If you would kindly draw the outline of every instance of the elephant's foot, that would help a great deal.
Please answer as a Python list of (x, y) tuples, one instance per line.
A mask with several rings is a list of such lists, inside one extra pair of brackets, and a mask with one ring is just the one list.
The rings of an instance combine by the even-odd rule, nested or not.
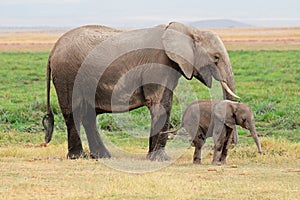
[(70, 159), (77, 159), (82, 158), (87, 159), (88, 157), (88, 155), (83, 151), (75, 152), (71, 152), (69, 151), (67, 155), (67, 158)]
[(220, 165), (222, 165), (220, 161), (212, 161), (212, 165), (222, 166)]
[(193, 163), (194, 164), (201, 164), (201, 159), (199, 158), (194, 158)]
[(226, 160), (221, 160), (221, 164), (224, 165), (228, 164), (227, 163)]
[(228, 164), (226, 162), (226, 160), (222, 160), (224, 161), (212, 161), (212, 164), (215, 165), (219, 166)]
[(93, 159), (101, 159), (110, 158), (112, 157), (109, 151), (105, 149), (105, 150), (93, 152), (90, 153), (90, 157)]
[(149, 152), (147, 155), (147, 159), (151, 160), (152, 161), (166, 161), (170, 160), (169, 156), (166, 154), (168, 153), (166, 153), (164, 148), (160, 148), (162, 149), (158, 149), (157, 151)]

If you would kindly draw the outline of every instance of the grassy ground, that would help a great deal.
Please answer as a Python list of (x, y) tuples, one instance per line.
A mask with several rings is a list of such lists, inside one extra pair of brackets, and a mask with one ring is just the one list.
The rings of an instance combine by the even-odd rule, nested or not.
[[(192, 149), (188, 149), (182, 157), (169, 163), (167, 167), (149, 173), (126, 173), (107, 167), (105, 161), (84, 160), (82, 159), (74, 161), (65, 159), (66, 143), (51, 145), (46, 148), (30, 145), (12, 145), (5, 148), (1, 147), (0, 156), (1, 179), (0, 194), (2, 199), (120, 199), (300, 199), (300, 162), (299, 158), (300, 152), (300, 145), (283, 140), (277, 140), (270, 138), (262, 138), (262, 146), (266, 154), (258, 155), (255, 151), (255, 146), (239, 146), (229, 152), (228, 165), (224, 166), (210, 166), (212, 150), (203, 160), (203, 165), (193, 165), (191, 161)], [(141, 167), (157, 165), (144, 159), (136, 160), (117, 157), (116, 159), (128, 164), (134, 164)]]
[[(211, 166), (212, 153), (211, 146), (205, 154), (202, 166), (194, 166), (191, 161), (193, 149), (181, 150), (179, 159), (171, 149), (178, 144), (169, 141), (168, 146), (168, 151), (173, 158), (172, 162), (162, 164), (145, 160), (148, 146), (148, 137), (150, 120), (148, 110), (140, 109), (125, 115), (104, 115), (99, 117), (99, 126), (103, 128), (101, 135), (106, 135), (108, 140), (113, 144), (108, 146), (115, 158), (109, 161), (100, 161), (86, 160), (70, 161), (65, 158), (67, 150), (65, 127), (58, 106), (55, 93), (52, 87), (52, 103), (55, 115), (55, 130), (54, 137), (50, 145), (46, 148), (39, 145), (43, 140), (41, 119), (45, 112), (45, 65), (48, 53), (0, 53), (1, 72), (0, 81), (1, 92), (0, 99), (0, 159), (1, 177), (0, 196), (6, 199), (17, 199), (21, 198), (34, 199), (159, 199), (205, 199), (209, 198), (224, 199), (298, 199), (300, 195), (299, 180), (300, 167), (299, 122), (300, 111), (299, 102), (300, 92), (299, 67), (299, 51), (235, 51), (230, 53), (236, 79), (236, 93), (242, 97), (242, 101), (248, 102), (255, 112), (256, 124), (259, 133), (268, 137), (261, 138), (264, 155), (258, 155), (252, 139), (247, 137), (247, 132), (240, 129), (240, 141), (238, 146), (230, 151), (227, 166), (217, 167)], [(209, 98), (214, 92), (208, 90), (196, 81), (188, 82), (182, 79), (176, 91), (171, 121), (174, 126), (178, 125), (182, 112), (186, 105), (180, 107), (179, 103), (187, 104), (195, 98)], [(112, 148), (115, 144), (122, 151), (140, 153), (137, 160), (124, 156)], [(152, 172), (137, 174), (126, 173), (120, 171), (130, 171), (133, 166), (138, 170), (145, 169)], [(185, 101), (181, 100), (188, 95), (180, 92), (190, 88), (194, 93)], [(89, 150), (84, 138), (85, 149)], [(143, 135), (135, 136), (136, 132)]]
[[(238, 146), (229, 151), (228, 166), (210, 166), (212, 156), (212, 143), (208, 141), (206, 150), (203, 154), (203, 166), (192, 165), (193, 150), (180, 140), (168, 141), (167, 150), (173, 159), (166, 163), (149, 162), (144, 158), (147, 152), (150, 118), (147, 109), (143, 108), (120, 115), (101, 115), (98, 119), (102, 134), (115, 159), (97, 161), (80, 159), (76, 161), (66, 160), (67, 146), (64, 122), (60, 113), (54, 88), (52, 86), (51, 102), (55, 115), (55, 131), (51, 144), (46, 147), (41, 146), (44, 135), (40, 121), (45, 113), (45, 67), (52, 42), (60, 33), (56, 32), (47, 37), (27, 35), (24, 41), (20, 33), (8, 37), (0, 33), (0, 84), (0, 171), (1, 175), (0, 194), (1, 199), (170, 199), (300, 199), (300, 189), (300, 105), (299, 52), (298, 43), (292, 44), (288, 41), (299, 39), (299, 29), (268, 29), (260, 30), (260, 35), (249, 30), (234, 31), (235, 36), (230, 36), (230, 30), (220, 30), (228, 48), (236, 50), (243, 47), (243, 51), (229, 51), (235, 75), (236, 93), (251, 106), (255, 114), (257, 128), (259, 132), (264, 154), (259, 156), (253, 141), (245, 130), (239, 129), (240, 139)], [(209, 99), (216, 96), (217, 91), (207, 89), (196, 80), (188, 81), (181, 79), (176, 90), (171, 119), (172, 126), (177, 126), (180, 122), (181, 115), (187, 104), (196, 99)], [(268, 42), (270, 37), (274, 39), (281, 30), (286, 37), (278, 39), (285, 41), (290, 47), (283, 46), (281, 42)], [(264, 49), (269, 45), (268, 49), (289, 49), (289, 51), (276, 50), (268, 51), (244, 51), (248, 49)], [(133, 165), (137, 169), (133, 172), (152, 171), (145, 173), (127, 173)], [(88, 150), (86, 140), (83, 133), (84, 149)], [(43, 48), (36, 48), (36, 40)], [(18, 49), (26, 44), (28, 49)], [(134, 158), (126, 155), (133, 153)], [(17, 53), (21, 51), (30, 51), (25, 53)], [(250, 40), (260, 41), (256, 43)]]
[[(230, 55), (235, 75), (236, 85), (236, 93), (242, 97), (241, 101), (246, 102), (254, 109), (257, 128), (263, 134), (286, 138), (293, 141), (298, 141), (299, 137), (300, 115), (299, 99), (300, 97), (300, 80), (298, 74), (300, 73), (299, 62), (299, 51), (231, 51)], [(6, 131), (15, 130), (23, 132), (42, 132), (41, 119), (45, 112), (45, 67), (48, 55), (47, 53), (0, 53), (0, 60), (1, 72), (0, 81), (0, 131)], [(210, 91), (196, 80), (187, 81), (182, 78), (175, 92), (174, 104), (171, 119), (172, 125), (176, 126), (180, 123), (180, 119), (183, 111), (190, 102), (197, 99), (210, 99), (214, 91)], [(117, 131), (123, 129), (132, 129), (132, 125), (140, 129), (137, 131), (148, 132), (149, 114), (147, 108), (143, 108), (123, 115), (104, 115), (99, 117), (100, 127), (109, 130)], [(55, 114), (55, 121), (56, 131), (60, 132), (65, 131), (64, 123), (59, 108), (54, 88), (52, 87), (51, 103)]]

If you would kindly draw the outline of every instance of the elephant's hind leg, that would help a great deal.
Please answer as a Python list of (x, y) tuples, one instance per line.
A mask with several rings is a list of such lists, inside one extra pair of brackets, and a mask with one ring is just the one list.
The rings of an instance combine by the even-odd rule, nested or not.
[(91, 157), (95, 159), (102, 158), (109, 158), (112, 156), (111, 155), (104, 145), (104, 144), (97, 129), (96, 120), (96, 114), (94, 110), (90, 108), (85, 116), (82, 121), (87, 137), (90, 150)]
[(80, 126), (80, 122), (76, 121), (76, 122), (74, 121), (73, 114), (65, 114), (65, 113), (63, 114), (67, 128), (68, 138), (68, 153), (67, 157), (71, 159), (77, 159), (81, 157), (86, 157), (86, 155), (83, 150), (81, 141), (79, 133)]
[(201, 128), (199, 128), (197, 133), (193, 141), (195, 148), (193, 158), (193, 163), (196, 164), (201, 164), (201, 150), (203, 146), (205, 143), (206, 138), (205, 137), (203, 132)]

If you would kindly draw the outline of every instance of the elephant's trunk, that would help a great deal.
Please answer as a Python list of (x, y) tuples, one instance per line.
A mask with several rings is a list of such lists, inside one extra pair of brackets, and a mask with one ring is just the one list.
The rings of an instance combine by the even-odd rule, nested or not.
[(255, 142), (258, 149), (258, 152), (261, 153), (262, 153), (261, 143), (260, 142), (258, 137), (256, 133), (256, 130), (253, 126), (250, 130), (250, 132)]
[(228, 56), (227, 60), (226, 58), (226, 62), (225, 66), (228, 66), (224, 68), (223, 75), (224, 73), (226, 78), (221, 81), (221, 82), (223, 89), (223, 95), (224, 99), (233, 100), (234, 102), (235, 98), (241, 98), (235, 94), (235, 88), (234, 75), (232, 69), (232, 67), (230, 63), (229, 56), (226, 51), (226, 53)]

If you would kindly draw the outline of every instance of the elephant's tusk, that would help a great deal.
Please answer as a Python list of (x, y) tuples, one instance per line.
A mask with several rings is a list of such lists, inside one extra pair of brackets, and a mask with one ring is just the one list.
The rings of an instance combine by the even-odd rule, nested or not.
[(221, 82), (221, 83), (224, 89), (232, 96), (236, 98), (240, 98), (240, 97), (233, 93), (226, 83), (222, 81)]

